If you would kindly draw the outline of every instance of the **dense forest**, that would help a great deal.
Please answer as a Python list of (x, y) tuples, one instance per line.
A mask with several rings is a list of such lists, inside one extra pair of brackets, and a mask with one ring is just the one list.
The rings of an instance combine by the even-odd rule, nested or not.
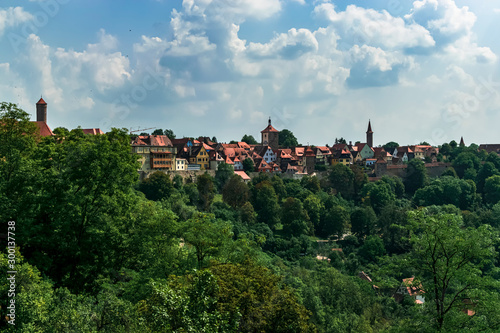
[[(84, 135), (81, 130), (54, 129), (55, 137), (39, 138), (28, 114), (8, 102), (0, 105), (0, 220), (5, 234), (9, 221), (15, 221), (16, 263), (15, 327), (7, 322), (9, 259), (4, 247), (0, 256), (0, 304), (2, 311), (1, 330), (8, 332), (391, 332), (497, 332), (500, 328), (500, 272), (498, 258), (500, 218), (500, 156), (478, 151), (475, 145), (467, 147), (451, 142), (441, 146), (442, 157), (452, 165), (441, 177), (432, 179), (427, 176), (423, 161), (410, 160), (405, 179), (386, 177), (370, 183), (361, 167), (337, 165), (330, 167), (326, 178), (305, 177), (300, 180), (284, 179), (279, 175), (261, 174), (246, 184), (227, 164), (221, 164), (213, 177), (205, 173), (190, 183), (177, 174), (173, 179), (160, 171), (139, 182), (137, 157), (131, 153), (130, 138), (126, 130), (114, 129), (104, 135)], [(396, 294), (406, 286), (417, 293), (425, 302), (416, 302), (413, 294)], [(413, 278), (411, 285), (402, 285), (404, 279)]]

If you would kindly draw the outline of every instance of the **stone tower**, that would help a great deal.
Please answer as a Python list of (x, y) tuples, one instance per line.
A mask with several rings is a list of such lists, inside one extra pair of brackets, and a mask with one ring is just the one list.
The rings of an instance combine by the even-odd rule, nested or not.
[(270, 146), (273, 150), (277, 150), (279, 146), (279, 131), (274, 128), (271, 124), (271, 118), (269, 118), (268, 125), (262, 132), (261, 130), (261, 144), (264, 146)]
[(369, 121), (368, 128), (366, 134), (366, 143), (367, 143), (369, 147), (373, 147), (373, 132), (371, 128), (371, 123), (369, 119)]
[(46, 123), (47, 121), (47, 103), (42, 99), (44, 98), (40, 98), (40, 99), (36, 104), (36, 110), (37, 114), (36, 117), (36, 121), (41, 121)]

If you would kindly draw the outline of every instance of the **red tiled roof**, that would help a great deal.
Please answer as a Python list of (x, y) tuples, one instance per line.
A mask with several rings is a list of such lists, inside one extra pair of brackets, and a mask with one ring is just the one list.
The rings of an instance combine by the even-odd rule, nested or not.
[(83, 133), (86, 134), (96, 135), (99, 134), (104, 134), (104, 133), (101, 129), (97, 128), (93, 128), (89, 129), (82, 129)]
[(47, 103), (42, 99), (44, 98), (40, 98), (40, 100), (35, 104), (39, 105), (40, 104), (47, 105)]
[(40, 136), (44, 137), (48, 136), (52, 136), (54, 135), (52, 131), (49, 127), (46, 122), (42, 121), (34, 121), (33, 124), (34, 122), (37, 126), (39, 130)]
[(261, 131), (261, 133), (274, 132), (280, 132), (274, 128), (270, 123), (265, 129)]
[(164, 135), (150, 135), (146, 136), (140, 136), (136, 137), (132, 143), (132, 146), (144, 145), (151, 146), (156, 146), (173, 147), (172, 143), (168, 137)]
[(242, 177), (243, 180), (250, 180), (251, 178), (243, 171), (234, 171), (234, 174), (239, 175), (241, 177)]

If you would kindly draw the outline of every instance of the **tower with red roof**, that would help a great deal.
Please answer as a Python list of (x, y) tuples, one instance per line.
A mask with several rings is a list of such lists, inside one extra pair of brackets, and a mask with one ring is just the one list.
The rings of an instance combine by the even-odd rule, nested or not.
[(268, 125), (262, 132), (261, 130), (261, 136), (262, 140), (261, 141), (263, 146), (270, 146), (273, 150), (277, 150), (279, 147), (279, 131), (274, 128), (271, 124), (271, 119), (269, 116)]
[(36, 108), (37, 116), (36, 121), (42, 121), (46, 123), (47, 121), (47, 103), (42, 99), (44, 98), (40, 98), (40, 99), (36, 104)]

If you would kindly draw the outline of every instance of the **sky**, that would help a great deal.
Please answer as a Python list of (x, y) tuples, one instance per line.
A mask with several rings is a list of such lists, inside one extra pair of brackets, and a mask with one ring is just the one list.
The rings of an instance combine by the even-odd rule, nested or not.
[(335, 138), (365, 142), (367, 123), (371, 120), (375, 146), (395, 141), (402, 145), (415, 144), (425, 141), (437, 145), (464, 137), (465, 143), (500, 143), (498, 127), (500, 120), (500, 2), (496, 0), (375, 0), (369, 1), (281, 0), (4, 0), (0, 2), (0, 101), (15, 103), (36, 118), (35, 105), (41, 95), (48, 104), (48, 123), (51, 128), (100, 128), (106, 132), (113, 127), (134, 130), (151, 128), (172, 129), (178, 137), (216, 136), (219, 142), (238, 140), (245, 134), (252, 135), (258, 140), (270, 117), (274, 128), (291, 130), (302, 144), (333, 145)]

